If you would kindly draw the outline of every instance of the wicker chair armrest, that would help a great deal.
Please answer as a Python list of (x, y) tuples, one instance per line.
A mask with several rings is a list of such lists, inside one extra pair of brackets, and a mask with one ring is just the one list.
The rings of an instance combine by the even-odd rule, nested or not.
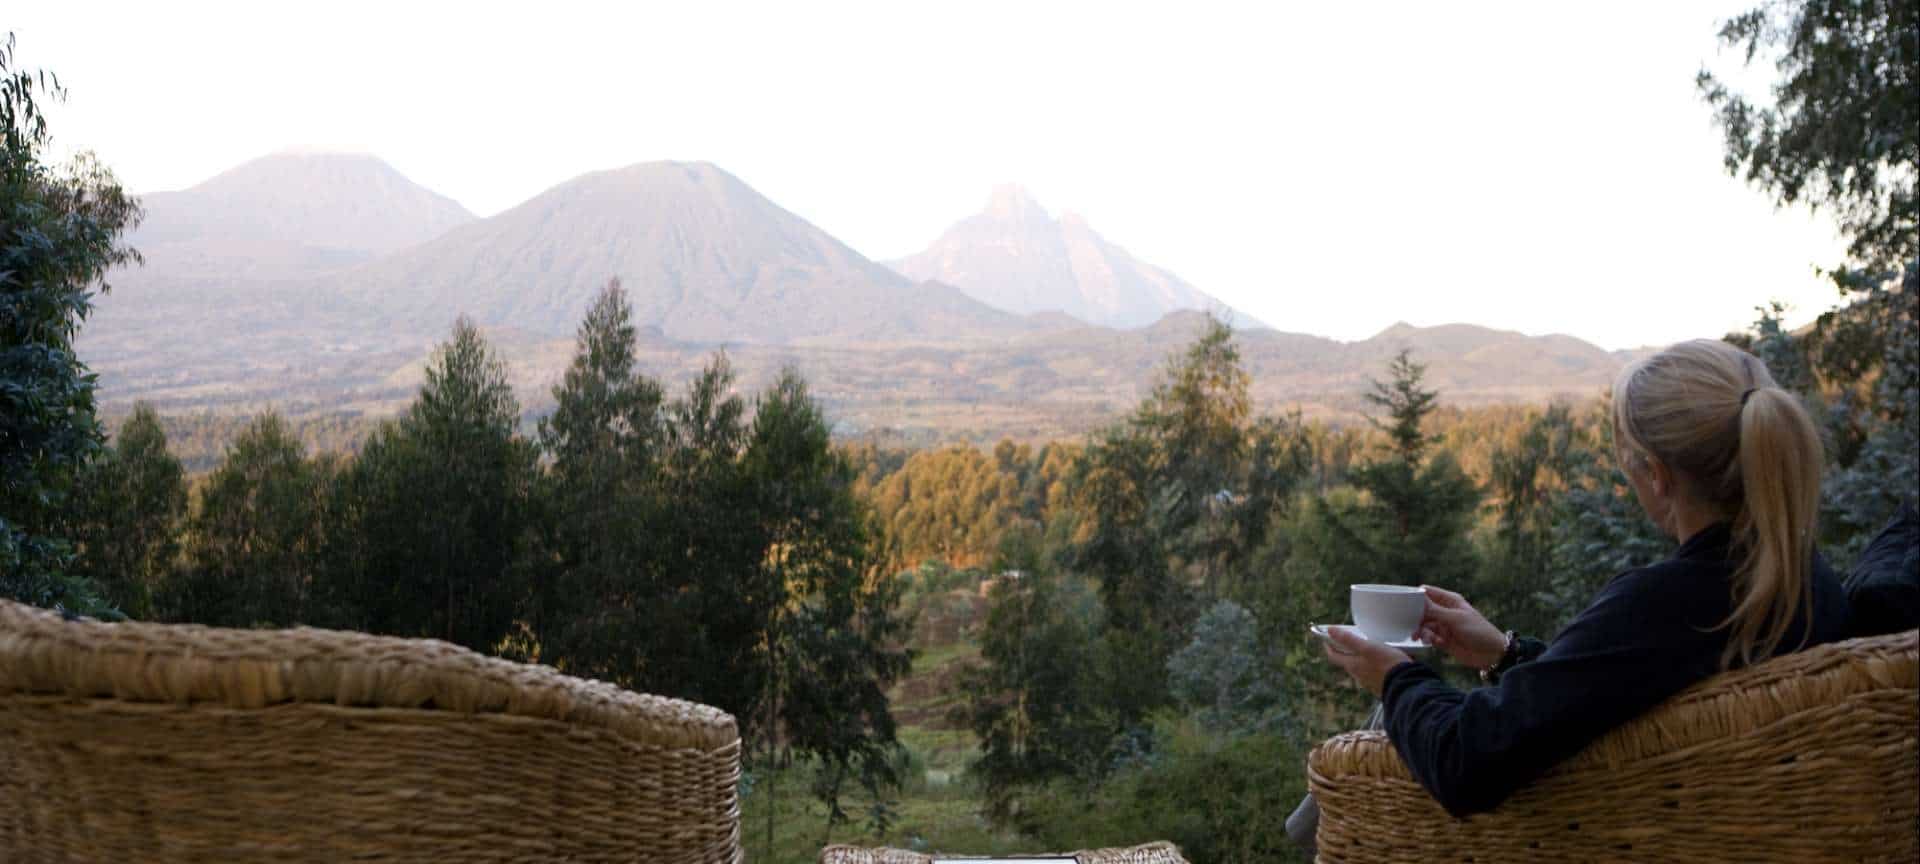
[(349, 707), (420, 709), (550, 720), (606, 730), (646, 746), (715, 751), (739, 745), (733, 716), (712, 706), (624, 690), (612, 684), (571, 677), (552, 668), (491, 658), (445, 642), (316, 629), (244, 630), (135, 622), (109, 623), (79, 619), (8, 601), (0, 601), (0, 694), (46, 695), (140, 703), (211, 704), (249, 710), (287, 703), (315, 703)]
[(1309, 754), (1308, 779), (1321, 810), (1318, 841), (1320, 862), (1423, 862), (1510, 860), (1616, 861), (1913, 860), (1920, 848), (1920, 777), (1913, 769), (1920, 747), (1914, 731), (1920, 720), (1920, 632), (1909, 632), (1826, 645), (1709, 679), (1602, 737), (1487, 813), (1455, 820), (1416, 782), (1383, 732), (1350, 732), (1329, 739)]

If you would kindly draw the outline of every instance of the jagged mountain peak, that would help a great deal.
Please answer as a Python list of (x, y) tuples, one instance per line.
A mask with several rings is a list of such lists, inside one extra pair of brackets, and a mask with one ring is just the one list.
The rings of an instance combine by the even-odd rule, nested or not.
[[(1138, 259), (1100, 236), (1082, 215), (1068, 211), (1055, 220), (1022, 186), (1006, 183), (994, 188), (986, 209), (951, 226), (927, 250), (889, 264), (914, 280), (937, 280), (955, 286), (981, 302), (1022, 316), (1054, 310), (1095, 325), (1125, 328), (1146, 327), (1178, 309), (1225, 310), (1226, 305), (1166, 271)], [(1236, 313), (1238, 319), (1253, 322), (1251, 317)]]

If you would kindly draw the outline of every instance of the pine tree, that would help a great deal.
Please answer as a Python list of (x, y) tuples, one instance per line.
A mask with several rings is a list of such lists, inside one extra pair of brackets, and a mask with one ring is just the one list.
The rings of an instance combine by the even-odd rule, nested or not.
[(1373, 422), (1389, 434), (1390, 448), (1384, 456), (1351, 471), (1351, 484), (1363, 493), (1363, 501), (1350, 508), (1335, 508), (1321, 499), (1316, 512), (1329, 523), (1328, 573), (1348, 583), (1377, 582), (1468, 587), (1477, 566), (1469, 536), (1480, 495), (1472, 480), (1464, 475), (1449, 452), (1425, 456), (1429, 442), (1423, 425), (1436, 406), (1437, 394), (1421, 387), (1425, 369), (1404, 350), (1388, 365), (1389, 380), (1374, 381), (1367, 400), (1386, 409), (1387, 417)]
[(658, 613), (661, 551), (650, 545), (649, 523), (664, 516), (659, 477), (665, 433), (660, 385), (637, 371), (631, 309), (616, 279), (601, 292), (581, 325), (575, 356), (562, 382), (553, 391), (557, 408), (539, 423), (541, 447), (552, 461), (544, 488), (548, 504), (546, 544), (552, 563), (542, 579), (539, 631), (545, 643), (575, 673), (630, 685), (645, 673), (649, 624)]
[(508, 632), (531, 592), (520, 568), (528, 540), (531, 490), (536, 468), (534, 447), (515, 434), (519, 411), (501, 362), (472, 323), (463, 317), (454, 325), (450, 340), (436, 349), (421, 391), (402, 419), (385, 425), (372, 437), (339, 485), (344, 499), (330, 513), (328, 536), (338, 546), (329, 553), (329, 599), (341, 621), (375, 632), (440, 638), (478, 650), (491, 650)]

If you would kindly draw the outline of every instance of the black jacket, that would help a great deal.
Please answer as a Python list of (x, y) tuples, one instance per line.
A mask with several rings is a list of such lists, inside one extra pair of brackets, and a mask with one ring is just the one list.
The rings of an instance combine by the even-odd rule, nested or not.
[[(1691, 685), (1719, 673), (1728, 630), (1719, 626), (1732, 610), (1730, 579), (1737, 563), (1728, 558), (1730, 527), (1719, 523), (1684, 542), (1671, 559), (1616, 576), (1539, 657), (1508, 670), (1497, 685), (1461, 692), (1423, 663), (1402, 663), (1388, 673), (1383, 688), (1386, 732), (1411, 771), (1445, 809), (1457, 817), (1492, 809), (1514, 792), (1595, 739)], [(1816, 554), (1811, 589), (1811, 610), (1803, 608), (1783, 641), (1781, 653), (1807, 646), (1845, 639), (1849, 608), (1839, 582)]]

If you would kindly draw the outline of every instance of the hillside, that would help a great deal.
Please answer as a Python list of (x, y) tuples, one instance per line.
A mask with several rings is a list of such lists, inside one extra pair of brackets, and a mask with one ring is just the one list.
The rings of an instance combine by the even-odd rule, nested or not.
[[(883, 435), (918, 441), (1074, 437), (1111, 422), (1146, 393), (1167, 356), (1192, 340), (1204, 323), (1204, 314), (1182, 308), (1123, 330), (1087, 322), (1097, 309), (1039, 311), (1025, 317), (994, 309), (936, 281), (916, 283), (873, 262), (708, 163), (646, 163), (577, 177), (497, 216), (480, 221), (369, 157), (282, 155), (256, 160), (183, 192), (152, 196), (154, 213), (134, 240), (149, 264), (120, 273), (81, 333), (80, 354), (101, 377), (100, 402), (111, 413), (144, 399), (168, 413), (246, 414), (273, 407), (295, 417), (388, 416), (411, 399), (430, 350), (458, 313), (473, 315), (506, 358), (523, 406), (541, 413), (572, 354), (572, 335), (592, 295), (611, 277), (621, 277), (635, 305), (643, 370), (674, 385), (689, 379), (724, 346), (750, 394), (788, 365), (802, 371), (846, 435)], [(1401, 346), (1413, 349), (1447, 402), (1532, 401), (1600, 393), (1625, 359), (1566, 336), (1532, 337), (1474, 326), (1392, 327), (1357, 343), (1243, 327), (1238, 340), (1260, 409), (1357, 419), (1369, 380)], [(1063, 238), (1076, 229), (1047, 217), (1032, 200), (1007, 191), (995, 207)]]
[(914, 280), (934, 280), (953, 285), (989, 306), (1024, 315), (1053, 312), (1105, 327), (1131, 328), (1149, 325), (1178, 310), (1225, 312), (1242, 325), (1259, 326), (1250, 316), (1231, 312), (1225, 304), (1166, 271), (1138, 259), (1095, 232), (1082, 217), (1068, 212), (1057, 220), (1018, 185), (997, 186), (984, 210), (950, 227), (924, 251), (889, 265)]
[(463, 312), (484, 325), (506, 325), (555, 336), (572, 335), (595, 293), (612, 277), (621, 279), (635, 306), (635, 321), (682, 341), (714, 343), (937, 341), (1001, 337), (1033, 331), (1038, 325), (971, 300), (949, 286), (915, 283), (867, 259), (710, 163), (654, 162), (577, 177), (497, 216), (465, 226), (437, 240), (321, 281), (313, 290), (354, 299), (392, 320), (436, 331)]
[(416, 184), (375, 156), (334, 153), (279, 153), (252, 160), (185, 190), (151, 193), (140, 197), (147, 216), (129, 239), (146, 259), (146, 273), (156, 278), (208, 277), (219, 280), (295, 277), (336, 270), (436, 237), (475, 218), (457, 202)]

